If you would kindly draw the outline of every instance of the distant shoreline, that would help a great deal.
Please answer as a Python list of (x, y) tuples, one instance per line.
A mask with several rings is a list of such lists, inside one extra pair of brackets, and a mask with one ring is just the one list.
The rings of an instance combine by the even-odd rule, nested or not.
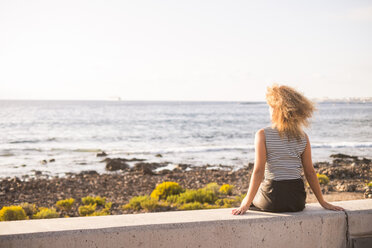
[[(65, 102), (69, 101), (74, 102), (95, 102), (99, 101), (106, 102), (134, 102), (138, 103), (142, 102), (147, 103), (171, 103), (175, 102), (196, 103), (231, 103), (254, 104), (266, 104), (266, 101), (232, 100), (178, 100), (174, 99), (170, 100), (155, 100), (157, 99), (149, 100), (143, 100), (135, 99), (131, 100), (123, 98), (118, 99), (0, 99), (0, 101), (48, 101)], [(319, 103), (372, 103), (372, 97), (347, 97), (345, 98), (335, 98), (331, 99), (327, 98), (309, 98), (313, 101)]]

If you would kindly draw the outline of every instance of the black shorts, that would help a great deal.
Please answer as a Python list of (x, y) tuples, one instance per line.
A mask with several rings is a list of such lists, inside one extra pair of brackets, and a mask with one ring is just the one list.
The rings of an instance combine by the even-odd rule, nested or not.
[(266, 179), (262, 182), (254, 199), (249, 209), (253, 210), (273, 212), (294, 212), (301, 211), (305, 208), (306, 198), (306, 193), (303, 180), (302, 178), (298, 179), (282, 180), (278, 181)]

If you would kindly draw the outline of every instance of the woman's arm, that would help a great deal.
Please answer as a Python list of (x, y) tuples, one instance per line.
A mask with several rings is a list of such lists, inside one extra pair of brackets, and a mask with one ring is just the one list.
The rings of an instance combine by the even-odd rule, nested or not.
[(325, 201), (321, 192), (320, 185), (315, 171), (313, 165), (311, 155), (311, 147), (309, 139), (307, 135), (306, 134), (307, 144), (301, 158), (305, 176), (308, 182), (318, 201), (323, 208), (333, 210), (345, 210), (341, 207), (339, 207), (331, 204)]
[(243, 200), (240, 207), (232, 210), (232, 214), (236, 215), (239, 214), (244, 214), (249, 208), (253, 200), (264, 177), (264, 173), (266, 161), (266, 150), (264, 130), (260, 128), (260, 130), (256, 132), (255, 139), (255, 163), (253, 172), (251, 178), (247, 194)]

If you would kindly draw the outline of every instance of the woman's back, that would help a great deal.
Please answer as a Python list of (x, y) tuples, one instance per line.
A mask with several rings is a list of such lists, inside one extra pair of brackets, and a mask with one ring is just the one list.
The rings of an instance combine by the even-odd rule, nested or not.
[(281, 180), (297, 179), (301, 178), (302, 169), (302, 165), (301, 156), (306, 147), (307, 141), (306, 136), (302, 137), (298, 140), (294, 138), (290, 139), (286, 136), (281, 138), (277, 129), (270, 126), (264, 129), (266, 144), (266, 157), (267, 155), (265, 170), (265, 179), (269, 179), (278, 181)]
[(306, 197), (306, 193), (303, 180), (301, 176), (303, 167), (307, 181), (322, 206), (327, 209), (338, 210), (343, 210), (342, 208), (328, 203), (323, 199), (317, 176), (312, 163), (311, 154), (311, 145), (308, 137), (301, 127), (309, 126), (309, 119), (315, 109), (314, 103), (299, 92), (288, 86), (279, 86), (274, 83), (273, 87), (268, 87), (266, 98), (269, 108), (272, 125), (257, 131), (255, 137), (255, 163), (250, 182), (247, 195), (243, 200), (239, 208), (232, 210), (233, 214), (242, 214), (249, 208), (256, 210), (260, 210), (273, 212), (302, 211), (305, 207)]

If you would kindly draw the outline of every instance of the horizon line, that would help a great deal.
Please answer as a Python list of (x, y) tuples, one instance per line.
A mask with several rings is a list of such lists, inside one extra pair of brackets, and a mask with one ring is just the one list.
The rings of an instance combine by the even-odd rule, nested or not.
[[(118, 98), (96, 99), (41, 99), (0, 99), (0, 101), (96, 101), (129, 102), (240, 102), (261, 103), (265, 103), (265, 100), (188, 100), (170, 99), (166, 100), (154, 99), (145, 100), (137, 99), (127, 99), (129, 100)], [(369, 102), (372, 102), (372, 97), (347, 97), (339, 98), (319, 97), (309, 98), (311, 100), (317, 102), (325, 102), (346, 101)]]

